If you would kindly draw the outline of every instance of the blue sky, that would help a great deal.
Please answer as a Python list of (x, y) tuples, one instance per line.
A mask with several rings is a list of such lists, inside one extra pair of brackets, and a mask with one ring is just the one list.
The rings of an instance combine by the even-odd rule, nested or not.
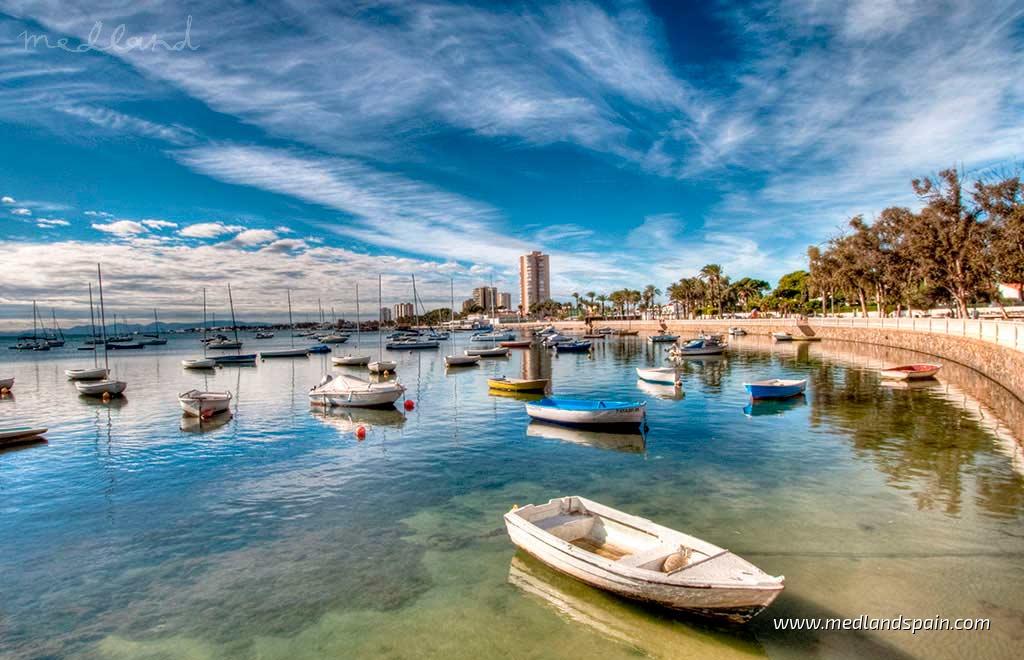
[(0, 0), (0, 242), (8, 267), (0, 297), (0, 322), (24, 314), (33, 297), (67, 317), (81, 317), (84, 286), (97, 259), (107, 267), (111, 301), (130, 317), (157, 305), (169, 317), (193, 315), (199, 288), (231, 282), (247, 315), (280, 313), (287, 287), (307, 309), (319, 299), (349, 313), (357, 278), (370, 307), (377, 272), (384, 272), (387, 299), (409, 298), (409, 273), (416, 272), (428, 304), (446, 302), (450, 275), (461, 298), (481, 282), (516, 291), (516, 256), (533, 248), (551, 253), (555, 296), (655, 283), (661, 288), (713, 261), (731, 274), (769, 279), (803, 265), (806, 246), (826, 240), (854, 213), (870, 215), (891, 204), (914, 205), (908, 180), (956, 164), (972, 171), (1018, 164), (1024, 135), (1024, 8), (1017, 2), (714, 3), (570, 2), (535, 3), (397, 2), (308, 3), (30, 2)]

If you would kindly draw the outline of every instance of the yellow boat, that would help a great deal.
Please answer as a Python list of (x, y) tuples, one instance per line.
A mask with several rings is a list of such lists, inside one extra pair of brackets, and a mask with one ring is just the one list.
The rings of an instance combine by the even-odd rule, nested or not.
[(525, 379), (503, 378), (493, 378), (488, 380), (488, 385), (491, 389), (514, 392), (542, 392), (546, 390), (549, 380), (547, 379)]

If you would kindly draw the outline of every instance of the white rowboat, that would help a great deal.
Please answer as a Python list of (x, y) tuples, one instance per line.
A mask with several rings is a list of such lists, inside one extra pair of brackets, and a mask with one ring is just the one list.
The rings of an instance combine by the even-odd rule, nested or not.
[(644, 423), (646, 408), (646, 402), (601, 401), (557, 398), (546, 398), (538, 401), (525, 404), (526, 412), (531, 418), (560, 424), (581, 425), (638, 425)]
[(319, 384), (308, 392), (311, 404), (324, 406), (365, 407), (392, 406), (405, 392), (405, 387), (396, 382), (386, 382), (374, 383), (349, 375), (341, 375), (336, 377), (326, 374)]
[(13, 428), (0, 428), (0, 446), (22, 443), (38, 439), (41, 440), (40, 436), (47, 432), (48, 428), (20, 427)]
[(674, 368), (636, 368), (636, 373), (639, 379), (650, 382), (676, 385), (680, 383), (679, 371)]
[(216, 367), (218, 361), (214, 358), (198, 358), (196, 359), (186, 359), (181, 362), (183, 368), (188, 369), (212, 369)]
[(445, 357), (445, 363), (447, 367), (470, 366), (478, 364), (481, 358), (479, 355), (465, 355), (461, 356), (455, 355), (450, 355)]
[(100, 380), (109, 377), (109, 369), (96, 367), (96, 368), (76, 369), (69, 369), (65, 370), (65, 374), (68, 379), (73, 381), (80, 380)]
[(373, 373), (387, 373), (396, 371), (397, 363), (394, 361), (387, 361), (379, 360), (377, 361), (369, 362), (367, 366), (369, 371)]
[(477, 349), (471, 348), (463, 350), (466, 356), (491, 357), (502, 357), (506, 356), (510, 353), (510, 349), (505, 347), (496, 347), (494, 348), (485, 348)]
[(368, 365), (370, 361), (370, 356), (345, 355), (347, 356), (336, 356), (331, 358), (332, 364), (339, 366), (359, 366)]
[(178, 395), (179, 404), (186, 415), (194, 417), (207, 418), (227, 410), (233, 397), (230, 391), (221, 392), (201, 391), (194, 389)]
[(88, 396), (104, 396), (102, 395), (116, 396), (122, 394), (127, 387), (127, 383), (123, 381), (113, 380), (100, 380), (98, 381), (76, 381), (75, 385), (80, 394)]
[(784, 588), (784, 578), (772, 576), (727, 550), (697, 538), (577, 496), (555, 498), (544, 504), (515, 508), (504, 515), (507, 532), (514, 544), (550, 567), (593, 586), (622, 596), (700, 615), (744, 623), (771, 604)]

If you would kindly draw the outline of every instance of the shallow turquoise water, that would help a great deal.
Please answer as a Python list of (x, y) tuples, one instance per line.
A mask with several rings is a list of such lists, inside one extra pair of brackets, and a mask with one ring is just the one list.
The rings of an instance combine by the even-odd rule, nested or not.
[[(29, 355), (5, 350), (0, 375), (15, 375), (14, 396), (0, 401), (0, 427), (29, 423), (50, 426), (49, 443), (0, 452), (0, 654), (15, 657), (392, 657), (746, 657), (1015, 657), (1024, 639), (1024, 468), (1018, 441), (1024, 417), (991, 382), (966, 369), (947, 364), (938, 383), (905, 391), (880, 384), (874, 368), (922, 356), (852, 344), (780, 346), (752, 336), (737, 341), (726, 357), (691, 360), (683, 370), (684, 396), (636, 381), (633, 366), (662, 364), (662, 351), (635, 337), (600, 342), (592, 357), (526, 352), (447, 374), (439, 351), (400, 354), (398, 374), (416, 410), (324, 413), (309, 409), (305, 393), (330, 366), (326, 356), (264, 362), (253, 368), (224, 368), (209, 377), (180, 369), (180, 358), (198, 353), (189, 336), (164, 347), (114, 355), (116, 375), (130, 382), (125, 400), (106, 405), (79, 398), (62, 369), (91, 364), (91, 356), (71, 350)], [(572, 493), (589, 497), (713, 541), (788, 579), (778, 602), (744, 629), (716, 629), (593, 591), (516, 554), (504, 533), (501, 516), (510, 506)], [(645, 439), (529, 425), (519, 400), (488, 395), (485, 379), (497, 375), (551, 377), (558, 395), (649, 400), (649, 429)], [(992, 631), (965, 633), (781, 633), (772, 620), (786, 616), (852, 616), (991, 617)], [(183, 424), (174, 393), (203, 386), (234, 392), (233, 418), (202, 429)], [(811, 379), (806, 399), (748, 408), (741, 382), (755, 378), (797, 375)], [(360, 424), (369, 430), (361, 443), (353, 432)], [(272, 346), (248, 340), (246, 350)]]

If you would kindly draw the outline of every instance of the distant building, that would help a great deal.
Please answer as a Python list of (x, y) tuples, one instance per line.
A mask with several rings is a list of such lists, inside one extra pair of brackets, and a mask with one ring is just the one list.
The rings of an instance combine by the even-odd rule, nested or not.
[(1013, 301), (1020, 301), (1024, 300), (1024, 284), (1018, 283), (1000, 283), (998, 286), (999, 294), (1004, 298)]
[(549, 256), (538, 251), (534, 251), (529, 254), (520, 256), (520, 297), (522, 313), (527, 315), (532, 305), (550, 298), (550, 269)]
[(470, 298), (463, 301), (462, 306), (462, 313), (469, 313), (477, 304), (475, 298)]
[(484, 286), (486, 287), (478, 287), (473, 290), (473, 296), (475, 303), (486, 311), (490, 311), (497, 308), (497, 291), (495, 287)]
[(381, 323), (389, 323), (392, 321), (392, 317), (391, 310), (383, 306), (380, 310), (380, 319), (379, 319)]
[(394, 316), (395, 320), (412, 318), (415, 313), (413, 303), (399, 303), (394, 305)]
[(511, 294), (506, 292), (498, 293), (497, 300), (497, 309), (511, 310)]

